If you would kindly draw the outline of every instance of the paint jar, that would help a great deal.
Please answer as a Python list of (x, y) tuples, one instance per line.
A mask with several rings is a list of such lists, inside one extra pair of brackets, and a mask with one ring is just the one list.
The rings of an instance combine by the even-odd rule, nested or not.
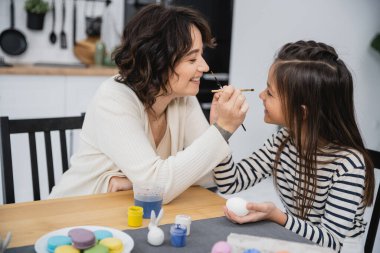
[(132, 206), (128, 208), (128, 226), (133, 227), (138, 227), (142, 226), (143, 216), (143, 208), (139, 206)]
[(250, 249), (243, 250), (245, 251), (242, 253), (259, 253), (261, 252), (257, 249), (252, 248)]
[(180, 215), (176, 215), (174, 224), (180, 224), (186, 226), (187, 232), (187, 234), (185, 235), (189, 236), (190, 234), (191, 218), (190, 216), (181, 214)]
[(155, 213), (156, 217), (157, 217), (162, 207), (164, 188), (160, 186), (155, 184), (139, 183), (134, 183), (133, 186), (134, 198), (134, 202), (135, 206), (138, 206), (142, 207), (144, 211), (143, 216), (144, 219), (149, 219), (151, 214), (152, 209)]
[(186, 226), (179, 224), (173, 224), (170, 229), (171, 241), (171, 245), (175, 247), (184, 247), (186, 244)]

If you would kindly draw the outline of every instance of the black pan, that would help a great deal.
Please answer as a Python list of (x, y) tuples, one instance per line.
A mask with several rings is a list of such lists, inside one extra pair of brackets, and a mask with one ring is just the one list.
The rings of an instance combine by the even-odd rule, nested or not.
[(24, 53), (27, 48), (27, 42), (25, 36), (19, 31), (15, 29), (14, 28), (14, 4), (13, 0), (11, 0), (10, 5), (11, 22), (11, 26), (10, 28), (3, 31), (0, 35), (0, 46), (5, 53), (11, 55), (19, 55), (23, 53)]

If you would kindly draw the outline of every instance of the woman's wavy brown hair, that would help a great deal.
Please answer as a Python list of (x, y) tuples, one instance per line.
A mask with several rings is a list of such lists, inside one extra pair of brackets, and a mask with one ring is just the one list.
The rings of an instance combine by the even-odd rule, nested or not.
[[(317, 171), (317, 152), (323, 152), (320, 147), (320, 141), (354, 149), (358, 151), (363, 155), (366, 168), (365, 185), (363, 200), (364, 205), (369, 205), (373, 202), (374, 180), (374, 173), (373, 164), (365, 148), (356, 122), (353, 95), (353, 82), (351, 73), (332, 47), (325, 44), (312, 41), (297, 41), (299, 42), (285, 44), (278, 53), (273, 65), (275, 81), (285, 114), (286, 123), (290, 131), (290, 137), (281, 144), (276, 156), (275, 169), (278, 165), (280, 155), (287, 141), (293, 141), (298, 150), (299, 158), (298, 184), (295, 199), (299, 217), (306, 218), (313, 204), (316, 193)], [(306, 108), (307, 113), (306, 128), (302, 126)], [(303, 143), (301, 136), (307, 136)]]
[(115, 80), (126, 85), (132, 89), (148, 110), (152, 108), (157, 96), (171, 93), (167, 86), (170, 75), (175, 72), (175, 67), (192, 47), (192, 42), (191, 27), (194, 26), (200, 31), (204, 45), (210, 47), (214, 47), (214, 40), (212, 36), (210, 28), (206, 20), (196, 11), (189, 8), (152, 4), (143, 8), (129, 21), (124, 30), (121, 45), (113, 52), (113, 57), (119, 69), (119, 74)]

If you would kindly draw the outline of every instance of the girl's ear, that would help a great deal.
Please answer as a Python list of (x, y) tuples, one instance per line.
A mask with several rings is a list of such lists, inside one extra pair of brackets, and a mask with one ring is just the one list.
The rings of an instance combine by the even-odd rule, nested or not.
[(308, 110), (306, 106), (307, 105), (301, 105), (303, 118), (301, 119), (306, 120), (308, 115)]

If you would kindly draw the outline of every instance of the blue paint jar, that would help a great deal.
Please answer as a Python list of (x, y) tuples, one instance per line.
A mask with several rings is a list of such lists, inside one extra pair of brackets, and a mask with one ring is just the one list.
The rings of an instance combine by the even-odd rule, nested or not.
[(172, 246), (177, 247), (184, 247), (186, 244), (186, 233), (187, 231), (186, 226), (179, 224), (175, 224), (170, 227), (171, 242)]
[(153, 197), (135, 196), (135, 201), (134, 199), (135, 206), (139, 206), (143, 208), (143, 218), (146, 219), (150, 219), (151, 217), (151, 211), (153, 210), (155, 213), (156, 217), (157, 217), (162, 207), (162, 201), (163, 203), (162, 197), (156, 197), (158, 198)]
[(145, 219), (149, 219), (151, 215), (151, 213), (152, 209), (155, 213), (156, 217), (157, 217), (162, 207), (164, 188), (158, 185), (154, 184), (138, 183), (134, 183), (133, 186), (134, 196), (134, 200), (135, 206), (139, 206), (143, 208), (143, 218)]
[(257, 249), (251, 248), (253, 249), (248, 249), (244, 250), (244, 252), (242, 253), (259, 253), (261, 252)]

